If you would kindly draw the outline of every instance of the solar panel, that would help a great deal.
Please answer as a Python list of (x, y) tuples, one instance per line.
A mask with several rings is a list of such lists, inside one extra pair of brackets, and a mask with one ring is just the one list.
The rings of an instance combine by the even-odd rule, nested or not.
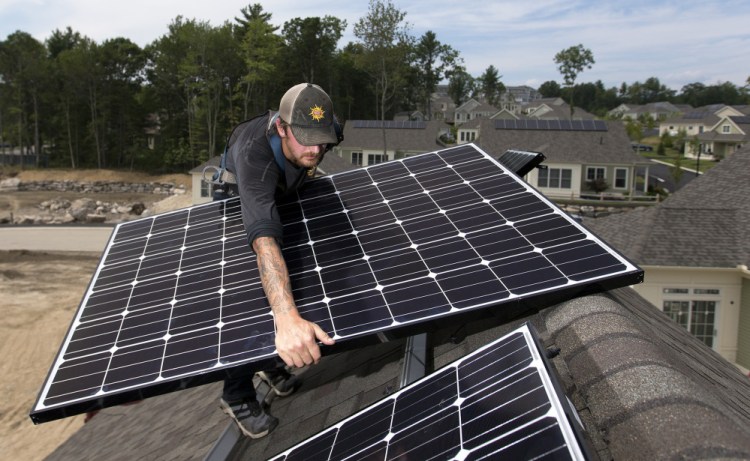
[(315, 461), (353, 459), (407, 460), (448, 459), (456, 460), (501, 459), (517, 460), (530, 459), (579, 460), (592, 458), (580, 428), (569, 419), (570, 408), (565, 406), (566, 399), (549, 368), (535, 332), (527, 324), (520, 328), (357, 413), (271, 459), (275, 461)]
[(352, 120), (351, 122), (355, 128), (375, 128), (398, 129), (424, 129), (427, 127), (427, 123), (423, 121), (419, 121), (405, 120), (401, 121), (387, 120)]
[[(599, 291), (641, 282), (643, 272), (573, 220), (568, 215), (472, 143), (311, 180), (301, 192), (277, 206), (284, 225), (284, 253), (300, 315), (317, 324), (339, 341), (376, 336), (387, 329), (394, 336), (415, 328), (427, 328), (432, 319), (514, 309), (537, 309), (584, 292)], [(222, 379), (229, 368), (242, 364), (275, 358), (274, 323), (242, 225), (239, 199), (234, 198), (119, 224), (114, 231), (30, 415), (36, 423)]]
[(559, 120), (555, 119), (551, 120), (523, 119), (516, 120), (508, 119), (496, 119), (494, 122), (495, 129), (502, 130), (535, 130), (558, 131), (609, 131), (605, 121), (601, 120)]
[(520, 178), (524, 176), (544, 161), (546, 158), (542, 153), (526, 151), (508, 150), (500, 156), (498, 160), (501, 164), (517, 174)]

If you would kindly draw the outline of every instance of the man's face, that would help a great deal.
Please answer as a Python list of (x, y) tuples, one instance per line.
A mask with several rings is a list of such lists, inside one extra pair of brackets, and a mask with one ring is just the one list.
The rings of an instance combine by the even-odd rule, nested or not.
[(299, 143), (294, 136), (290, 127), (282, 127), (278, 118), (276, 121), (276, 128), (281, 138), (282, 150), (286, 158), (291, 162), (297, 166), (305, 168), (315, 167), (319, 162), (324, 149), (322, 145), (305, 146)]

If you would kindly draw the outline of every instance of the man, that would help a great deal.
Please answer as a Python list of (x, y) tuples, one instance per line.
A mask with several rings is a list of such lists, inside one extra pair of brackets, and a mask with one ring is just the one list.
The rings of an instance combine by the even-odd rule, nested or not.
[[(276, 198), (293, 192), (303, 184), (309, 172), (313, 172), (327, 150), (339, 142), (331, 99), (318, 85), (303, 83), (290, 88), (281, 99), (278, 113), (270, 112), (240, 124), (230, 136), (225, 162), (226, 173), (221, 174), (230, 184), (219, 198), (240, 195), (242, 216), (249, 243), (256, 255), (262, 285), (274, 316), (276, 327), (275, 345), (279, 356), (287, 366), (300, 367), (318, 362), (321, 356), (317, 341), (330, 346), (334, 341), (319, 326), (302, 318), (296, 308), (286, 264), (281, 251), (282, 225), (276, 206)], [(255, 438), (266, 436), (279, 423), (276, 418), (266, 413), (257, 400), (252, 380), (254, 374), (251, 367), (245, 366), (232, 371), (233, 377), (225, 380), (221, 408), (234, 420), (245, 435)], [(278, 395), (286, 395), (294, 391), (296, 383), (293, 377), (281, 365), (278, 369), (259, 373)]]

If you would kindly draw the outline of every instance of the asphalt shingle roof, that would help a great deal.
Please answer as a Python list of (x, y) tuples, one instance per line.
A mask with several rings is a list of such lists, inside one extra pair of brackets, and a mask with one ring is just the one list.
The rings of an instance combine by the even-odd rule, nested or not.
[(413, 153), (430, 152), (442, 148), (437, 141), (441, 130), (448, 131), (450, 126), (442, 121), (425, 121), (425, 128), (358, 128), (356, 121), (346, 121), (344, 129), (344, 139), (339, 147), (343, 149), (366, 149), (371, 150), (375, 149), (382, 150), (385, 142), (388, 149), (395, 149), (400, 152), (408, 152)]
[(738, 265), (750, 265), (750, 176), (750, 149), (745, 149), (734, 153), (704, 174), (689, 183), (660, 204), (650, 209), (639, 209), (602, 218), (586, 221), (586, 225), (637, 263), (647, 265), (702, 267), (727, 267), (734, 268)]
[(509, 149), (534, 151), (543, 153), (547, 158), (546, 163), (580, 163), (595, 165), (599, 163), (628, 165), (645, 163), (643, 159), (632, 151), (630, 141), (621, 122), (606, 121), (608, 131), (568, 131), (546, 130), (511, 130), (494, 128), (494, 120), (481, 120), (480, 134), (475, 143), (490, 155), (499, 155)]

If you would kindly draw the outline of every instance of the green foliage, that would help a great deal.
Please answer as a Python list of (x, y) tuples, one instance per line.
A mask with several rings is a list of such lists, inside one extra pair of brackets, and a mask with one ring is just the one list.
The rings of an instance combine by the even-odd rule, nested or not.
[(554, 97), (558, 97), (562, 96), (562, 89), (558, 83), (554, 81), (546, 81), (540, 86), (538, 90), (543, 97), (548, 98)]
[(558, 69), (563, 77), (565, 83), (570, 89), (569, 96), (570, 114), (572, 119), (574, 112), (574, 92), (573, 87), (575, 83), (577, 76), (586, 68), (590, 69), (595, 62), (592, 52), (581, 44), (570, 47), (557, 53), (554, 58), (554, 62), (558, 65)]
[(451, 70), (449, 77), (448, 93), (454, 103), (459, 106), (468, 100), (475, 91), (475, 79), (467, 72), (463, 66), (458, 65)]
[(505, 92), (505, 85), (500, 80), (501, 76), (496, 68), (491, 64), (478, 79), (478, 89), (484, 97), (487, 103), (493, 106), (498, 106), (499, 104), (502, 93)]
[(592, 191), (598, 194), (603, 192), (609, 189), (609, 185), (604, 178), (595, 178), (597, 179), (587, 181), (586, 184), (587, 189)]
[(461, 62), (458, 52), (448, 45), (442, 44), (437, 38), (435, 33), (429, 30), (418, 40), (414, 49), (414, 65), (412, 66), (415, 84), (415, 99), (425, 110), (425, 114), (428, 119), (432, 119), (431, 96), (440, 82), (450, 74), (452, 68)]
[(407, 62), (411, 51), (413, 39), (409, 34), (410, 25), (405, 20), (406, 12), (400, 10), (389, 0), (370, 0), (367, 14), (355, 23), (353, 31), (360, 43), (364, 52), (358, 55), (355, 61), (357, 67), (363, 70), (369, 75), (377, 102), (377, 118), (384, 120), (387, 112), (391, 109), (396, 94), (403, 89), (409, 73), (408, 68), (402, 64)]
[[(39, 164), (70, 167), (147, 168), (184, 171), (222, 151), (228, 133), (239, 122), (276, 107), (284, 90), (303, 80), (320, 84), (331, 96), (339, 119), (388, 119), (401, 110), (420, 110), (431, 119), (431, 97), (437, 86), (447, 80), (449, 95), (458, 106), (477, 94), (497, 106), (505, 90), (498, 67), (491, 65), (479, 76), (469, 75), (459, 53), (429, 30), (417, 38), (411, 36), (405, 13), (390, 0), (369, 0), (368, 10), (354, 25), (355, 41), (339, 46), (347, 22), (331, 16), (289, 19), (281, 29), (259, 2), (242, 8), (231, 22), (216, 25), (178, 16), (169, 25), (166, 33), (143, 48), (121, 36), (98, 43), (70, 28), (54, 30), (44, 44), (21, 30), (0, 41), (0, 141), (40, 154)], [(545, 97), (563, 97), (573, 105), (600, 116), (623, 102), (634, 104), (658, 101), (685, 102), (697, 107), (711, 103), (749, 104), (750, 78), (742, 88), (728, 82), (707, 85), (695, 83), (684, 86), (679, 94), (663, 85), (656, 77), (607, 89), (601, 82), (576, 82), (581, 72), (595, 64), (592, 52), (580, 45), (559, 52), (554, 58), (564, 80), (564, 88), (555, 81), (544, 82), (538, 90)], [(627, 129), (632, 139), (640, 139), (653, 121), (641, 120)], [(671, 145), (678, 150), (684, 149), (685, 133), (671, 138)], [(670, 139), (660, 141), (670, 155)]]

